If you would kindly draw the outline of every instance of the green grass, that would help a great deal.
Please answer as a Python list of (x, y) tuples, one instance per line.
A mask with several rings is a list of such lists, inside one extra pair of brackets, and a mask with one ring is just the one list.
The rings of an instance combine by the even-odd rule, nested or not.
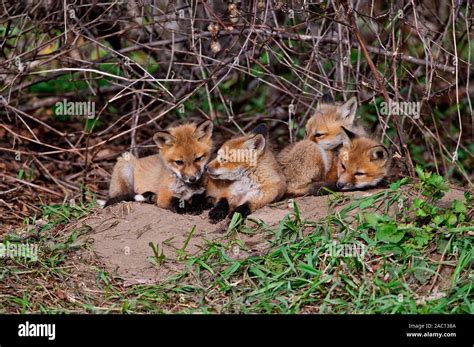
[[(75, 205), (44, 206), (42, 227), (28, 239), (40, 245), (40, 261), (8, 259), (0, 274), (0, 312), (21, 312), (64, 313), (82, 312), (93, 313), (300, 313), (474, 313), (472, 268), (473, 260), (473, 225), (471, 221), (473, 211), (471, 197), (467, 192), (463, 200), (456, 200), (441, 208), (437, 203), (448, 189), (442, 177), (418, 169), (419, 183), (410, 183), (405, 179), (378, 193), (358, 198), (349, 198), (341, 193), (330, 196), (332, 213), (318, 221), (302, 220), (296, 204), (293, 214), (286, 216), (276, 228), (270, 228), (260, 221), (243, 223), (239, 215), (234, 215), (225, 242), (208, 244), (197, 256), (187, 254), (184, 246), (180, 260), (186, 264), (184, 271), (156, 285), (141, 285), (125, 288), (119, 278), (114, 278), (93, 261), (78, 257), (90, 248), (90, 244), (77, 238), (86, 234), (91, 230), (74, 226), (74, 221), (91, 212), (93, 205), (79, 204)], [(237, 249), (246, 250), (239, 237), (243, 233), (265, 233), (269, 235), (269, 251), (265, 254), (237, 260), (232, 255)], [(148, 256), (158, 267), (167, 259), (160, 256), (160, 247), (153, 245)], [(9, 242), (17, 242), (14, 236), (8, 236)]]

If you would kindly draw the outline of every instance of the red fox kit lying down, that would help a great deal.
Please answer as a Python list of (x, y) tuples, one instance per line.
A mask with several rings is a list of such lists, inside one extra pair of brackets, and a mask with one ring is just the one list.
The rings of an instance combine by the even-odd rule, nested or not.
[(364, 133), (363, 129), (353, 126), (357, 107), (357, 99), (353, 97), (343, 104), (336, 104), (329, 96), (325, 95), (317, 107), (315, 114), (308, 121), (306, 125), (306, 136), (304, 140), (297, 142), (286, 147), (280, 152), (277, 158), (282, 167), (283, 172), (288, 182), (287, 191), (287, 195), (292, 196), (298, 196), (308, 194), (317, 194), (314, 190), (314, 182), (335, 182), (337, 178), (336, 173), (336, 163), (334, 159), (337, 155), (336, 149), (342, 144), (344, 134), (342, 128), (346, 127), (350, 129), (355, 128), (357, 132)]
[(356, 97), (352, 97), (346, 102), (342, 104), (334, 102), (332, 98), (328, 95), (324, 95), (318, 105), (315, 113), (308, 121), (306, 125), (306, 138), (313, 141), (326, 150), (332, 150), (340, 146), (343, 138), (342, 126), (360, 135), (366, 135), (363, 128), (354, 124), (357, 107), (357, 101)]
[(286, 188), (286, 181), (276, 160), (267, 142), (267, 128), (263, 125), (259, 125), (249, 136), (241, 136), (225, 142), (219, 150), (217, 158), (211, 161), (207, 167), (209, 179), (207, 186), (207, 195), (214, 202), (214, 206), (209, 213), (209, 217), (212, 222), (216, 222), (225, 218), (231, 212), (240, 212), (244, 218), (259, 208), (279, 199), (284, 195)]
[(336, 185), (338, 189), (343, 190), (363, 189), (376, 186), (387, 176), (390, 166), (389, 153), (386, 147), (376, 141), (365, 136), (361, 136), (343, 128), (344, 133), (343, 146), (340, 150), (337, 162), (337, 181)]
[[(278, 160), (281, 165), (284, 174), (287, 180), (287, 187), (286, 196), (301, 196), (307, 194), (317, 195), (320, 186), (320, 182), (335, 182), (337, 178), (337, 174), (336, 159), (337, 153), (333, 153), (333, 151), (325, 150), (319, 145), (308, 139), (304, 139), (294, 144), (290, 150), (284, 153), (280, 153)], [(318, 183), (315, 190), (315, 183)]]
[(212, 142), (211, 138), (213, 126), (211, 121), (205, 121), (197, 125), (193, 123), (176, 126), (164, 131), (157, 132), (153, 138), (159, 150), (159, 154), (138, 159), (129, 153), (118, 159), (113, 171), (109, 192), (110, 199), (106, 202), (106, 206), (123, 200), (132, 201), (156, 200), (156, 204), (161, 208), (170, 209), (180, 213), (190, 212), (195, 213), (201, 212), (205, 201), (205, 185), (201, 179), (212, 149)]

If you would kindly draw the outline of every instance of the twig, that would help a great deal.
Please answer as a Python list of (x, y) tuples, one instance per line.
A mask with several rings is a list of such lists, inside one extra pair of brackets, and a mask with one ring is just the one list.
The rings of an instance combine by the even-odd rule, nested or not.
[(62, 194), (59, 193), (49, 189), (45, 187), (40, 186), (30, 182), (12, 177), (2, 173), (0, 173), (0, 176), (5, 178), (6, 179), (12, 180), (16, 182), (21, 183), (36, 189), (44, 191), (50, 194), (58, 197), (62, 197)]
[[(352, 7), (350, 7), (347, 0), (340, 0), (344, 7), (352, 30), (367, 61), (369, 66), (382, 94), (384, 99), (387, 104), (389, 103), (389, 97), (388, 93), (380, 76), (368, 52), (362, 36), (357, 26)], [(399, 142), (400, 148), (403, 154), (408, 161), (408, 167), (410, 176), (415, 177), (415, 171), (412, 159), (409, 151), (407, 146), (404, 142), (403, 137), (403, 133), (398, 117), (393, 117), (397, 133), (397, 137)]]

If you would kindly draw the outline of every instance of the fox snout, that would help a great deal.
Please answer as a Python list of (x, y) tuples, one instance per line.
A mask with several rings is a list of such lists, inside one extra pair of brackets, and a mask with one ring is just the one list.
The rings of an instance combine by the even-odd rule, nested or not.
[(207, 174), (211, 177), (214, 178), (222, 178), (231, 172), (227, 170), (221, 165), (219, 163), (217, 160), (213, 160), (207, 165), (205, 169)]
[(206, 165), (205, 168), (206, 173), (210, 174), (211, 175), (215, 175), (215, 169), (211, 167), (208, 165)]
[(354, 184), (349, 182), (345, 183), (340, 181), (337, 181), (336, 185), (338, 189), (343, 190), (347, 190), (352, 189), (354, 188)]
[(200, 172), (198, 172), (192, 175), (186, 175), (182, 174), (181, 177), (181, 179), (185, 182), (189, 184), (193, 184), (197, 183), (200, 179), (202, 175), (202, 173)]

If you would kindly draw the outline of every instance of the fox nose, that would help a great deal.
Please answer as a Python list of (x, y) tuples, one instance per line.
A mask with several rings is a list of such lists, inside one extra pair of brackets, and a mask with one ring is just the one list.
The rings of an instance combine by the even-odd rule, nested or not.
[(343, 190), (341, 189), (349, 190), (353, 188), (354, 186), (354, 184), (349, 182), (350, 183), (346, 183), (338, 182), (336, 184), (337, 188)]
[(198, 179), (194, 176), (190, 176), (192, 177), (188, 177), (190, 178), (188, 179), (190, 183), (195, 183), (197, 180)]
[(346, 183), (340, 182), (338, 181), (336, 184), (337, 188), (342, 190), (343, 189), (352, 189), (354, 185), (351, 183), (350, 182)]

